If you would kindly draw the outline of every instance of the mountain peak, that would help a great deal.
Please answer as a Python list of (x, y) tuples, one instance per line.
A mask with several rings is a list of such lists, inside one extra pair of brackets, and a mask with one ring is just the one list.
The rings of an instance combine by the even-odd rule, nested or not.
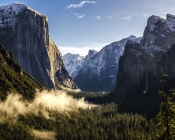
[(12, 3), (10, 4), (4, 5), (0, 5), (0, 9), (3, 10), (5, 10), (5, 13), (9, 16), (17, 15), (26, 9), (27, 9), (37, 14), (37, 15), (44, 16), (46, 16), (36, 11), (22, 3)]
[(89, 49), (88, 55), (87, 56), (91, 55), (95, 55), (98, 51), (97, 51), (93, 49)]
[(167, 20), (170, 21), (175, 21), (175, 15), (167, 14), (166, 17)]
[(174, 41), (173, 39), (169, 39), (172, 38), (169, 36), (175, 36), (175, 16), (171, 15), (172, 14), (167, 14), (166, 19), (164, 19), (158, 16), (153, 15), (150, 17), (148, 19), (147, 25), (144, 32), (143, 38), (141, 42), (142, 47), (144, 48), (152, 54), (157, 54), (157, 52), (164, 52), (168, 50), (172, 45), (173, 43), (174, 45)]
[(150, 31), (153, 31), (156, 26), (156, 23), (160, 20), (165, 20), (163, 19), (158, 16), (152, 15), (152, 16), (148, 18), (147, 25), (149, 27)]
[(72, 78), (74, 79), (78, 74), (82, 67), (87, 63), (88, 63), (88, 61), (98, 52), (96, 51), (92, 49), (93, 50), (89, 50), (88, 54), (84, 57), (85, 56), (81, 56), (78, 54), (74, 54), (68, 53), (63, 56), (63, 61), (67, 70)]
[(131, 35), (127, 38), (131, 39), (135, 39), (136, 37), (137, 36)]

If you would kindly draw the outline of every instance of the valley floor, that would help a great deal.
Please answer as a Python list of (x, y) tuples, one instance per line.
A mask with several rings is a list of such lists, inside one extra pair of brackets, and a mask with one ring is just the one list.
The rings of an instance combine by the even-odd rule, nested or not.
[(9, 95), (5, 102), (0, 102), (1, 113), (0, 122), (0, 140), (30, 140), (35, 139), (46, 140), (56, 140), (54, 139), (63, 140), (61, 139), (68, 140), (110, 140), (147, 140), (156, 139), (157, 127), (157, 119), (148, 120), (143, 116), (138, 114), (126, 113), (122, 114), (118, 112), (118, 108), (117, 104), (113, 103), (97, 105), (90, 104), (84, 101), (81, 97), (92, 98), (96, 98), (100, 96), (93, 93), (71, 93), (74, 97), (64, 92), (52, 91), (48, 93), (46, 91), (39, 93), (37, 93), (35, 99), (31, 102), (24, 100), (21, 96), (17, 95)]

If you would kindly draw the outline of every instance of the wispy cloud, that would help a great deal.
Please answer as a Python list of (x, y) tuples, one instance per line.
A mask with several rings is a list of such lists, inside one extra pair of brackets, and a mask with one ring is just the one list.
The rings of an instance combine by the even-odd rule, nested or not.
[(70, 9), (75, 8), (73, 9), (77, 8), (81, 8), (86, 4), (96, 4), (96, 1), (81, 1), (80, 3), (76, 4), (71, 4), (68, 6), (66, 6), (66, 9)]
[(148, 18), (150, 15), (146, 13), (144, 13), (142, 14), (140, 15), (146, 18)]
[(94, 48), (96, 47), (80, 47), (82, 48), (78, 47), (59, 47), (60, 50), (63, 56), (64, 55), (68, 53), (77, 54), (78, 54), (82, 56), (86, 56), (87, 55), (89, 50), (93, 49), (97, 51), (100, 51), (101, 50), (100, 46), (98, 49), (98, 47)]
[(82, 19), (87, 15), (76, 13), (74, 13), (74, 14), (78, 19)]
[(101, 16), (96, 16), (95, 18), (98, 20), (102, 19), (101, 18)]
[(108, 16), (108, 20), (123, 20), (130, 21), (134, 18), (137, 17), (148, 18), (150, 15), (149, 14), (144, 12), (144, 10), (141, 10), (137, 12), (129, 15), (112, 15)]
[(130, 21), (133, 16), (132, 15), (128, 15), (130, 16), (126, 16), (119, 19), (121, 19)]
[(81, 19), (85, 17), (85, 15), (78, 15), (77, 18)]
[[(175, 13), (175, 8), (170, 8), (172, 9), (169, 9), (165, 11), (160, 13), (160, 17), (165, 18), (166, 18), (167, 13), (168, 14)], [(175, 0), (174, 0), (174, 1), (175, 1)]]

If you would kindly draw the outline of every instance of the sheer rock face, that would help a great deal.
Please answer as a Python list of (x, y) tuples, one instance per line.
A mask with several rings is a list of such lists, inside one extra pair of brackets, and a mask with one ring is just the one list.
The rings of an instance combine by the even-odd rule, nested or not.
[(77, 88), (77, 86), (73, 83), (72, 79), (69, 75), (65, 67), (62, 59), (62, 55), (55, 44), (54, 43), (49, 37), (49, 46), (47, 50), (48, 50), (49, 58), (51, 62), (52, 62), (50, 66), (51, 66), (50, 76), (52, 81), (53, 81), (55, 87), (60, 87), (57, 85), (63, 85), (64, 87), (71, 88)]
[[(136, 88), (137, 89), (144, 91), (146, 87), (144, 86), (146, 85), (145, 81), (146, 81), (145, 77), (147, 68), (151, 62), (152, 58), (151, 60), (152, 56), (150, 54), (146, 53), (144, 49), (142, 49), (139, 43), (131, 42), (127, 42), (123, 56), (120, 57), (119, 63), (119, 67), (117, 77), (117, 93), (122, 96), (127, 94), (136, 92)], [(139, 86), (142, 85), (141, 87)]]
[[(65, 69), (62, 60), (60, 52), (54, 44), (49, 37), (48, 22), (48, 18), (45, 16), (37, 12), (22, 4), (17, 3), (13, 3), (8, 5), (0, 6), (0, 41), (6, 48), (8, 50), (13, 53), (13, 54), (21, 66), (25, 71), (36, 79), (45, 86), (49, 88), (55, 88), (55, 82), (54, 78), (57, 71), (61, 69)], [(69, 87), (73, 87), (70, 83)]]

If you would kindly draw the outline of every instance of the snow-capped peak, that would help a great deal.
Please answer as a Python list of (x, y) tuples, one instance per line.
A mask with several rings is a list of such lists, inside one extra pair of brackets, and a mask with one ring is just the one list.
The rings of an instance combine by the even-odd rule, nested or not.
[(169, 31), (175, 32), (175, 16), (170, 14), (167, 14), (166, 18), (167, 18), (166, 26)]
[(115, 87), (117, 71), (118, 71), (118, 67), (119, 59), (123, 54), (127, 41), (131, 40), (134, 41), (140, 41), (140, 37), (139, 39), (132, 35), (119, 41), (114, 42), (108, 45), (103, 48), (86, 63), (82, 68), (75, 79), (74, 80), (75, 82), (81, 90), (93, 91), (97, 90), (98, 91), (112, 91)]
[(126, 38), (129, 40), (135, 40), (136, 38), (136, 36), (132, 35)]
[(150, 31), (153, 31), (157, 25), (155, 24), (158, 23), (158, 21), (162, 21), (161, 22), (166, 24), (166, 29), (168, 29), (170, 31), (175, 32), (175, 16), (170, 14), (167, 14), (166, 17), (166, 19), (164, 19), (158, 16), (152, 15), (152, 16), (148, 18), (148, 22), (147, 25)]
[(12, 3), (10, 4), (4, 5), (0, 5), (0, 10), (5, 10), (5, 13), (11, 15), (13, 14), (14, 16), (14, 14), (17, 15), (24, 10), (27, 9), (41, 16), (45, 16), (44, 15), (32, 9), (24, 4), (20, 3)]
[(166, 18), (168, 21), (172, 21), (175, 22), (175, 15), (168, 14), (167, 13)]
[(86, 54), (85, 61), (89, 61), (96, 53), (97, 55), (97, 51), (92, 49), (91, 51), (90, 49), (87, 56)]
[(16, 12), (14, 13), (17, 14), (24, 10), (24, 8), (25, 8), (23, 4), (19, 3), (11, 3), (13, 4), (4, 5), (0, 5), (0, 9), (5, 10), (7, 14), (8, 13), (12, 11)]
[(174, 40), (172, 39), (168, 39), (171, 38), (173, 35), (175, 38), (175, 16), (173, 15), (167, 14), (165, 19), (158, 16), (154, 16), (154, 15), (148, 18), (147, 26), (145, 29), (144, 36), (143, 34), (142, 44), (141, 44), (143, 48), (147, 50), (151, 55), (158, 54), (159, 52), (163, 52), (162, 53), (166, 51), (174, 44)]
[[(119, 60), (119, 58), (122, 54), (123, 55), (124, 50), (126, 42), (130, 40), (134, 40), (133, 41), (137, 39), (134, 35), (132, 35), (128, 37), (116, 42), (114, 42), (108, 45), (103, 48), (88, 62), (86, 66), (83, 67), (82, 71), (86, 72), (90, 70), (91, 70), (91, 74), (92, 72), (95, 76), (96, 75), (100, 76), (103, 69), (105, 69), (107, 66), (109, 69), (110, 65), (111, 67), (115, 66), (116, 68)], [(109, 76), (114, 76), (115, 74), (113, 73)], [(114, 72), (116, 73), (116, 71)], [(109, 60), (111, 61), (108, 61)]]
[(152, 15), (152, 16), (148, 18), (147, 26), (148, 26), (150, 31), (153, 31), (156, 26), (156, 24), (159, 20), (160, 21), (164, 22), (166, 20), (162, 18), (161, 18), (158, 16)]
[(88, 56), (87, 54), (86, 57), (82, 56), (81, 56), (78, 54), (74, 54), (68, 53), (63, 56), (63, 61), (66, 68), (69, 73), (70, 76), (74, 79), (77, 75), (83, 66), (98, 52), (94, 50), (89, 50)]
[(46, 18), (47, 21), (47, 17), (46, 16), (41, 14), (25, 5), (21, 3), (10, 3), (12, 4), (4, 5), (0, 5), (0, 28), (4, 28), (8, 26), (8, 27), (12, 27), (12, 29), (14, 29), (16, 24), (17, 18), (18, 20), (18, 15), (22, 13), (23, 13), (23, 11), (27, 10), (31, 12), (35, 15), (36, 15)]

